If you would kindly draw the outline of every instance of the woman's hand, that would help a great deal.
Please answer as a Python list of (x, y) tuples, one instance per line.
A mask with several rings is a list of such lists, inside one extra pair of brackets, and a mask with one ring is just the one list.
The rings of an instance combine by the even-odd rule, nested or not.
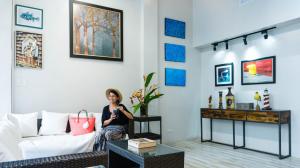
[(106, 126), (110, 124), (115, 118), (116, 120), (116, 116), (113, 112), (110, 116), (110, 118), (104, 121), (103, 125)]
[(123, 106), (119, 106), (118, 109), (129, 119), (133, 119), (133, 117), (131, 113), (125, 110)]
[(125, 110), (124, 110), (123, 106), (119, 106), (118, 109), (122, 112), (124, 113)]
[(113, 112), (110, 117), (110, 121), (112, 121), (112, 120), (116, 119), (116, 116)]

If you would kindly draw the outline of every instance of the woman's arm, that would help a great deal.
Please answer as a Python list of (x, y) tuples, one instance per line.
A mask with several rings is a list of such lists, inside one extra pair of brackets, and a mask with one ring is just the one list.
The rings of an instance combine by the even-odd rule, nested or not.
[(109, 109), (109, 107), (107, 106), (103, 108), (102, 117), (102, 127), (104, 127), (110, 124), (113, 119), (115, 119), (116, 116), (112, 114), (110, 114)]
[(119, 105), (119, 109), (128, 119), (132, 120), (133, 118), (132, 112), (131, 114), (128, 110), (127, 110), (125, 106), (121, 105), (120, 107)]
[(103, 122), (103, 126), (105, 126), (109, 125), (112, 121), (113, 120), (117, 117), (116, 116), (115, 114), (111, 114), (111, 117)]

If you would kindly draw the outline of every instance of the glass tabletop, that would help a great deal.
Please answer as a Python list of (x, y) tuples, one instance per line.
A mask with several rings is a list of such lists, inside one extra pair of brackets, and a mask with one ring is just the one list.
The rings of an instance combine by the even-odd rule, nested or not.
[(163, 144), (158, 144), (154, 147), (146, 148), (141, 148), (141, 149), (129, 146), (128, 145), (128, 141), (126, 140), (122, 141), (113, 141), (109, 142), (109, 144), (114, 146), (121, 150), (125, 150), (140, 156), (145, 158), (146, 157), (155, 157), (170, 154), (180, 153), (184, 151), (181, 151)]

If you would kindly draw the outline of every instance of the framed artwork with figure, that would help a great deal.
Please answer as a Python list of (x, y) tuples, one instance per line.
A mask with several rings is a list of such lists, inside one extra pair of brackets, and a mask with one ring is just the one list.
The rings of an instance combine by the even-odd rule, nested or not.
[(70, 1), (70, 57), (78, 58), (95, 59), (106, 60), (119, 61), (123, 61), (123, 10), (115, 9), (88, 3), (77, 1)]
[(42, 45), (43, 41), (42, 38), (42, 34), (33, 33), (20, 31), (16, 31), (15, 36), (15, 62), (17, 67), (29, 68), (36, 69), (42, 69), (43, 58), (42, 55)]
[(228, 64), (223, 64), (215, 65), (215, 86), (229, 86), (234, 85), (234, 64), (232, 63), (226, 63)]

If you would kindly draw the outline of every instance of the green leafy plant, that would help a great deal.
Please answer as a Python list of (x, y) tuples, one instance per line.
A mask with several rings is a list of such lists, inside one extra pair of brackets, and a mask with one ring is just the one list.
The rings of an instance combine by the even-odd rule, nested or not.
[(165, 94), (163, 94), (159, 93), (158, 88), (159, 87), (155, 84), (150, 85), (152, 79), (155, 73), (153, 72), (147, 75), (144, 75), (144, 87), (143, 89), (139, 89), (133, 92), (130, 98), (133, 105), (133, 110), (135, 114), (139, 109), (143, 110), (147, 110), (148, 106), (149, 103), (154, 100), (159, 98)]

